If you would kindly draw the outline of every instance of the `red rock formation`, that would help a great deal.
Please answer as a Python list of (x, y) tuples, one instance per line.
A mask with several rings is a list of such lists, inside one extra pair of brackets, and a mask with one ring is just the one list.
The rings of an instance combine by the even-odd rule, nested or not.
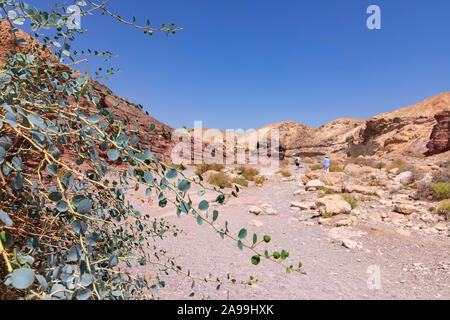
[(430, 138), (430, 142), (427, 145), (428, 150), (427, 155), (433, 155), (445, 152), (450, 150), (450, 110), (445, 110), (435, 116), (437, 123), (434, 127)]

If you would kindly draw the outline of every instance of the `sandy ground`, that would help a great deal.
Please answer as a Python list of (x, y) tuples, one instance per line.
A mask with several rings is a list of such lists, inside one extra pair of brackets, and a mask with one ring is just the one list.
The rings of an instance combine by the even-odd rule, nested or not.
[[(306, 213), (293, 211), (290, 207), (291, 202), (297, 200), (293, 194), (304, 171), (291, 168), (296, 180), (285, 182), (276, 175), (271, 176), (262, 189), (254, 186), (243, 189), (238, 199), (232, 199), (219, 208), (220, 214), (217, 224), (221, 226), (228, 220), (232, 234), (237, 234), (241, 228), (247, 228), (250, 236), (256, 233), (261, 236), (266, 234), (272, 236), (272, 242), (266, 247), (269, 251), (285, 249), (290, 252), (289, 260), (295, 265), (302, 260), (307, 275), (293, 273), (289, 275), (278, 265), (263, 259), (259, 266), (253, 266), (250, 261), (252, 254), (248, 250), (240, 251), (233, 241), (222, 238), (206, 225), (199, 226), (194, 218), (183, 216), (178, 219), (173, 208), (151, 209), (151, 216), (163, 217), (188, 233), (174, 238), (170, 236), (158, 245), (176, 258), (176, 262), (194, 275), (205, 278), (210, 274), (224, 278), (229, 274), (235, 279), (246, 280), (251, 274), (262, 281), (251, 286), (233, 285), (224, 285), (220, 290), (216, 290), (216, 285), (197, 281), (193, 290), (191, 280), (172, 272), (163, 279), (166, 283), (165, 292), (172, 292), (174, 296), (162, 296), (163, 299), (176, 299), (180, 296), (188, 297), (191, 292), (195, 292), (194, 298), (229, 299), (258, 299), (281, 300), (306, 299), (450, 299), (450, 238), (442, 236), (424, 236), (416, 234), (402, 236), (387, 224), (374, 222), (359, 222), (354, 226), (346, 228), (348, 232), (360, 235), (353, 238), (361, 244), (360, 248), (350, 250), (342, 246), (342, 241), (333, 240), (328, 234), (331, 228), (317, 224), (307, 226), (300, 220), (311, 221), (309, 217), (301, 217)], [(276, 216), (256, 216), (248, 212), (250, 205), (260, 206), (268, 202), (280, 214)], [(367, 282), (371, 276), (369, 269), (379, 267), (381, 289), (369, 289)], [(251, 225), (255, 218), (264, 224), (258, 228)], [(145, 208), (136, 201), (136, 208), (145, 212)], [(207, 193), (203, 198), (211, 199), (213, 195)]]

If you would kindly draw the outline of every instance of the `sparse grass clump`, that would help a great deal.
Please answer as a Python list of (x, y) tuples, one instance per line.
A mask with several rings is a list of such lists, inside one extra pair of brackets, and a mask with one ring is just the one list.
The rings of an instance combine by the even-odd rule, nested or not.
[(445, 215), (450, 216), (450, 200), (446, 200), (448, 201), (445, 201), (437, 208), (435, 212), (440, 215)]
[(292, 173), (288, 170), (281, 170), (277, 172), (279, 173), (284, 177), (291, 177), (292, 175)]
[(206, 172), (210, 170), (219, 171), (219, 172), (225, 168), (225, 166), (221, 164), (209, 164), (203, 163), (197, 165), (197, 169), (196, 173), (197, 175), (201, 175)]
[(432, 189), (435, 196), (438, 200), (443, 200), (450, 199), (450, 183), (446, 182), (439, 182), (441, 183), (431, 184), (431, 189)]
[(353, 158), (355, 159), (351, 159), (346, 163), (351, 163), (356, 164), (361, 166), (365, 166), (370, 167), (377, 169), (381, 169), (387, 166), (386, 165), (384, 162), (380, 161), (376, 161), (372, 159), (358, 158)]
[(322, 191), (318, 196), (320, 198), (322, 198), (326, 196), (327, 195), (337, 194), (341, 193), (339, 192), (326, 187), (318, 187), (318, 189)]
[(330, 172), (342, 172), (344, 171), (343, 168), (336, 164), (333, 164), (333, 162), (330, 166)]
[(257, 178), (256, 176), (255, 183), (258, 186), (263, 186), (264, 182), (268, 179), (264, 176), (258, 176)]
[(227, 176), (223, 173), (220, 172), (211, 176), (208, 180), (208, 183), (218, 186), (222, 188), (231, 188), (232, 186), (232, 184), (228, 176)]
[(254, 181), (256, 176), (260, 173), (259, 172), (257, 169), (251, 168), (241, 167), (237, 169), (238, 173), (242, 175), (246, 180), (250, 181)]
[(332, 218), (333, 214), (332, 212), (325, 212), (321, 214), (322, 218), (328, 219)]
[(408, 163), (403, 160), (399, 159), (392, 161), (386, 168), (387, 171), (398, 168), (399, 169), (404, 166), (408, 165)]
[[(342, 172), (344, 171), (342, 167), (339, 165), (335, 163), (331, 162), (330, 167), (330, 172)], [(312, 171), (316, 171), (319, 170), (324, 169), (323, 164), (314, 164), (316, 165), (311, 165), (310, 168)]]
[(248, 181), (246, 179), (242, 178), (234, 178), (232, 181), (232, 183), (240, 185), (246, 187), (248, 187)]
[(432, 176), (432, 183), (441, 183), (450, 182), (450, 171), (445, 169), (443, 170), (439, 170), (433, 173)]
[(352, 196), (348, 194), (344, 194), (343, 197), (344, 200), (351, 205), (352, 210), (356, 209), (358, 205), (357, 200)]

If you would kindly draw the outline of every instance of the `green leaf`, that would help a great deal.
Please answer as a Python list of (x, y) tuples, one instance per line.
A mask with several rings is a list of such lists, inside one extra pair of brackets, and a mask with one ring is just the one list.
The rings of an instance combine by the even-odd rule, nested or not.
[(275, 252), (274, 251), (273, 256), (275, 259), (279, 259), (281, 256), (279, 252)]
[(68, 206), (67, 202), (63, 201), (60, 201), (58, 202), (56, 207), (58, 211), (62, 213), (67, 212), (68, 208)]
[(97, 114), (93, 114), (95, 115), (91, 115), (88, 119), (88, 122), (92, 124), (98, 123), (100, 120), (99, 116)]
[(178, 175), (178, 174), (177, 170), (173, 169), (171, 169), (167, 172), (166, 177), (169, 179), (173, 179), (177, 177)]
[(3, 231), (1, 232), (0, 233), (0, 241), (1, 241), (3, 246), (5, 249), (9, 249), (13, 244), (13, 239), (12, 235), (9, 232)]
[(53, 192), (49, 194), (49, 199), (52, 201), (57, 202), (61, 200), (62, 198), (62, 194), (59, 192)]
[(271, 237), (267, 235), (265, 235), (264, 238), (264, 242), (269, 243), (271, 241)]
[(197, 221), (198, 225), (202, 225), (203, 221), (202, 217), (199, 215), (197, 217)]
[(260, 256), (256, 256), (258, 255), (254, 256), (251, 258), (251, 261), (254, 266), (255, 265), (259, 265), (260, 261)]
[(219, 213), (217, 210), (214, 210), (213, 213), (213, 220), (214, 222), (218, 219)]
[(237, 244), (239, 249), (242, 250), (243, 250), (243, 244), (241, 240), (239, 240)]
[(190, 182), (186, 180), (182, 180), (178, 185), (178, 189), (181, 191), (185, 192), (189, 190), (191, 186), (191, 183)]
[(245, 239), (247, 236), (247, 230), (245, 229), (241, 229), (243, 230), (240, 230), (238, 237), (241, 239)]
[(80, 247), (76, 246), (70, 249), (67, 258), (67, 260), (71, 262), (75, 262), (79, 260), (81, 256), (81, 251)]
[(92, 208), (92, 204), (90, 200), (86, 199), (83, 199), (79, 204), (77, 208), (77, 212), (83, 214), (85, 214), (89, 212)]
[(14, 167), (17, 171), (22, 171), (22, 161), (19, 157), (15, 157), (12, 159), (12, 163)]
[(204, 200), (200, 202), (199, 207), (200, 210), (204, 211), (208, 210), (209, 206), (209, 202), (205, 200)]
[(254, 246), (257, 242), (257, 236), (255, 233), (253, 236), (253, 244)]
[(144, 175), (144, 179), (147, 184), (152, 184), (154, 182), (154, 178), (150, 171), (146, 171)]
[(114, 254), (110, 257), (109, 262), (109, 267), (113, 267), (117, 266), (119, 262), (118, 258), (116, 254)]
[(108, 151), (107, 155), (109, 159), (109, 160), (114, 161), (118, 160), (119, 156), (120, 156), (120, 152), (119, 151), (115, 149), (112, 149)]
[(11, 227), (13, 225), (13, 221), (12, 221), (7, 213), (1, 210), (0, 211), (0, 219), (7, 227)]
[(92, 293), (93, 292), (89, 289), (81, 289), (77, 291), (76, 295), (76, 299), (81, 301), (88, 300), (90, 297)]
[(12, 283), (13, 287), (17, 289), (22, 290), (29, 288), (33, 283), (35, 278), (35, 274), (34, 270), (25, 268), (15, 270), (12, 275)]

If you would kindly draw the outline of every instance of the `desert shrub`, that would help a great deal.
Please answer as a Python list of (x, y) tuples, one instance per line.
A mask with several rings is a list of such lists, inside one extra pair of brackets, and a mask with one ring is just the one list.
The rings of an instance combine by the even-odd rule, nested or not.
[(259, 172), (257, 169), (251, 168), (241, 167), (237, 169), (238, 173), (242, 175), (246, 180), (250, 181), (254, 181), (256, 176), (260, 173)]
[(450, 183), (446, 182), (439, 182), (441, 183), (431, 184), (431, 188), (436, 198), (436, 199), (441, 200), (450, 199)]
[[(171, 274), (183, 275), (192, 281), (192, 289), (196, 280), (219, 287), (224, 284), (254, 284), (258, 279), (233, 280), (213, 276), (195, 275), (195, 270), (189, 271), (177, 264), (176, 258), (161, 248), (160, 243), (170, 237), (176, 237), (183, 230), (163, 219), (152, 218), (147, 212), (140, 212), (133, 207), (129, 193), (144, 189), (149, 200), (153, 197), (160, 208), (171, 206), (179, 217), (191, 218), (223, 238), (234, 242), (239, 249), (248, 249), (253, 256), (250, 261), (257, 266), (263, 258), (281, 265), (287, 271), (302, 272), (300, 264), (295, 267), (283, 257), (276, 261), (273, 254), (260, 248), (270, 241), (256, 243), (254, 239), (248, 239), (246, 229), (241, 229), (237, 235), (230, 231), (228, 223), (217, 226), (219, 212), (210, 210), (208, 200), (193, 204), (188, 193), (193, 185), (198, 186), (200, 196), (207, 190), (216, 192), (216, 203), (223, 203), (227, 194), (216, 188), (205, 187), (200, 180), (187, 177), (162, 157), (152, 153), (147, 137), (153, 133), (167, 138), (162, 129), (156, 132), (152, 125), (147, 131), (136, 123), (116, 117), (115, 107), (106, 108), (87, 67), (79, 72), (69, 68), (63, 61), (82, 67), (90, 56), (98, 56), (107, 60), (112, 56), (110, 52), (93, 51), (73, 53), (71, 43), (87, 30), (74, 30), (67, 28), (68, 16), (62, 6), (49, 6), (43, 11), (32, 9), (22, 2), (0, 0), (1, 8), (9, 14), (0, 16), (0, 22), (10, 23), (13, 47), (0, 67), (0, 193), (2, 198), (0, 213), (0, 299), (106, 299), (111, 300), (159, 298), (165, 277)], [(148, 25), (138, 26), (134, 20), (127, 22), (107, 9), (107, 1), (98, 6), (91, 1), (79, 1), (81, 17), (99, 12), (139, 29), (149, 35), (159, 31), (169, 34), (178, 31), (172, 24), (154, 29)], [(28, 26), (42, 44), (29, 43), (28, 51), (22, 52), (18, 46), (28, 41), (15, 29), (14, 24)], [(100, 68), (94, 75), (100, 78), (110, 76), (117, 69), (109, 69), (104, 74)], [(2, 36), (2, 50), (9, 42)], [(237, 197), (237, 190), (230, 194)], [(131, 270), (134, 265), (142, 267)]]
[(203, 164), (198, 164), (197, 167), (196, 173), (197, 175), (201, 175), (210, 170), (216, 171), (220, 171), (224, 169), (226, 167), (222, 164), (211, 164), (201, 163)]
[(450, 182), (450, 174), (449, 170), (445, 169), (444, 170), (440, 170), (433, 172), (432, 177), (432, 183), (443, 183)]
[(279, 173), (284, 177), (291, 177), (292, 175), (292, 173), (288, 170), (281, 170), (277, 172)]
[(240, 185), (246, 187), (248, 187), (248, 182), (247, 180), (243, 178), (237, 178), (239, 177), (232, 179), (232, 183)]
[(412, 173), (412, 183), (413, 183), (420, 180), (424, 178), (425, 174), (426, 173), (415, 166), (411, 164), (403, 164), (405, 165), (401, 165), (398, 169), (399, 169), (397, 173), (399, 174), (408, 171)]
[(344, 171), (343, 168), (336, 164), (331, 163), (330, 166), (330, 172), (342, 172)]
[(339, 192), (334, 190), (326, 187), (317, 187), (317, 189), (322, 191), (325, 195), (337, 194), (341, 193)]
[(403, 160), (399, 159), (392, 161), (386, 168), (387, 171), (394, 169), (398, 168), (398, 169), (407, 165), (409, 164)]
[(321, 214), (322, 218), (329, 219), (333, 217), (333, 213), (331, 212), (324, 212)]
[(432, 189), (431, 186), (430, 182), (424, 181), (418, 183), (415, 188), (414, 198), (418, 200), (431, 200), (434, 198), (434, 194)]
[(364, 195), (362, 195), (359, 197), (359, 201), (365, 202), (369, 201), (372, 201), (373, 199), (372, 197)]
[(209, 183), (213, 185), (218, 186), (222, 188), (230, 188), (233, 186), (229, 177), (223, 173), (220, 172), (220, 173), (215, 174), (210, 177), (209, 176), (208, 183)]
[(322, 169), (323, 169), (323, 165), (321, 164), (314, 164), (316, 165), (311, 165), (310, 168), (312, 171), (316, 171)]
[(351, 205), (352, 210), (357, 208), (358, 204), (357, 205), (357, 200), (352, 196), (348, 194), (344, 194), (343, 197), (344, 200)]
[(448, 218), (450, 215), (450, 201), (445, 201), (436, 209), (436, 213), (440, 215), (446, 215)]
[(386, 186), (386, 182), (383, 181), (379, 178), (374, 176), (370, 176), (368, 183), (368, 186), (371, 186), (376, 187), (374, 186), (382, 187)]
[(353, 158), (355, 159), (350, 159), (346, 162), (356, 164), (361, 166), (365, 166), (370, 167), (377, 169), (381, 169), (387, 166), (386, 165), (384, 162), (380, 161), (376, 161), (372, 159), (360, 158)]
[(445, 161), (439, 164), (439, 167), (442, 168), (449, 169), (450, 167), (450, 160), (446, 160), (448, 161)]
[(255, 184), (258, 186), (263, 186), (264, 182), (268, 179), (264, 176), (259, 176), (255, 178)]

